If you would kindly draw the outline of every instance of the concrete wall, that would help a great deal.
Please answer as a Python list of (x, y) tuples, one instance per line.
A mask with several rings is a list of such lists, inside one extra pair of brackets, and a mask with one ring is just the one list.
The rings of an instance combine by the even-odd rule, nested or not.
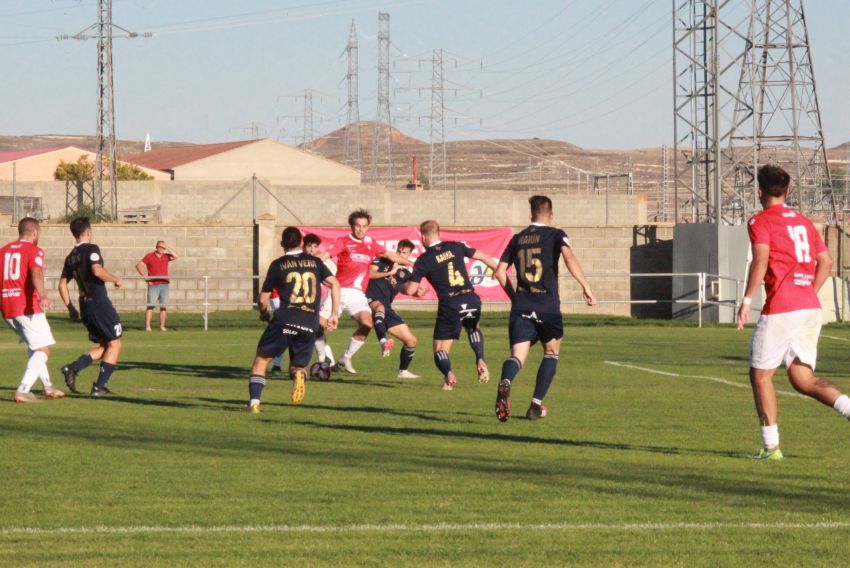
[(360, 171), (317, 155), (270, 140), (265, 139), (179, 166), (174, 167), (174, 181), (239, 181), (254, 174), (272, 183), (285, 183), (289, 185), (312, 186), (356, 186), (360, 184)]
[[(123, 209), (160, 204), (163, 223), (249, 224), (262, 214), (271, 214), (282, 224), (296, 223), (305, 225), (328, 226), (345, 224), (348, 213), (363, 206), (373, 214), (373, 223), (379, 225), (417, 225), (426, 218), (434, 218), (445, 226), (520, 226), (528, 222), (528, 193), (524, 191), (500, 190), (420, 191), (397, 190), (375, 185), (348, 187), (274, 186), (260, 179), (256, 184), (248, 177), (238, 182), (118, 182), (118, 208)], [(646, 202), (644, 194), (611, 196), (607, 201), (604, 196), (552, 194), (557, 223), (565, 226), (606, 225), (643, 225), (646, 221)], [(42, 197), (44, 216), (55, 220), (65, 216), (65, 184), (61, 182), (17, 183), (17, 196)], [(12, 195), (12, 183), (0, 181), (0, 196)]]

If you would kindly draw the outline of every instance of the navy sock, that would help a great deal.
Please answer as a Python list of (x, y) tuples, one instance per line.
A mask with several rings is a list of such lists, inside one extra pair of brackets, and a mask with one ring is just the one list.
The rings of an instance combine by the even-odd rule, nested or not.
[(435, 364), (442, 374), (446, 377), (451, 371), (451, 363), (449, 355), (446, 351), (436, 351), (434, 355)]
[(404, 346), (400, 353), (400, 359), (399, 370), (403, 371), (408, 369), (411, 363), (415, 353), (415, 348), (409, 348)]
[(249, 378), (249, 399), (254, 399), (259, 400), (264, 387), (266, 383), (266, 378), (261, 375), (256, 375), (252, 374)]
[(470, 345), (476, 356), (476, 362), (484, 359), (484, 341), (482, 332), (480, 328), (469, 332), (468, 337)]
[(112, 374), (117, 368), (117, 364), (114, 364), (103, 361), (101, 362), (99, 374), (96, 384), (99, 388), (105, 387), (110, 378)]
[(387, 330), (385, 318), (385, 312), (379, 311), (374, 313), (374, 318), (373, 323), (377, 338), (380, 342), (385, 339), (387, 335)]
[(558, 359), (558, 355), (554, 355), (546, 354), (541, 362), (538, 370), (535, 388), (532, 399), (533, 403), (540, 404), (545, 397), (554, 378), (557, 369)]
[(93, 360), (89, 353), (85, 353), (79, 357), (72, 365), (75, 371), (80, 372), (92, 364)]
[(514, 357), (510, 357), (504, 361), (502, 368), (501, 379), (512, 383), (522, 366), (519, 360)]

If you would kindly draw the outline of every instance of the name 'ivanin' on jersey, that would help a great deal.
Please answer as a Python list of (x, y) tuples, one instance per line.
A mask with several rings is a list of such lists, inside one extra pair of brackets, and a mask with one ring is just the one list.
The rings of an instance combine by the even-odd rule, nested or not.
[(511, 307), (516, 310), (523, 310), (560, 313), (560, 301), (558, 289), (558, 278), (559, 260), (563, 246), (570, 246), (569, 238), (563, 230), (548, 226), (532, 224), (512, 238), (500, 260), (513, 266), (516, 274), (516, 293)]

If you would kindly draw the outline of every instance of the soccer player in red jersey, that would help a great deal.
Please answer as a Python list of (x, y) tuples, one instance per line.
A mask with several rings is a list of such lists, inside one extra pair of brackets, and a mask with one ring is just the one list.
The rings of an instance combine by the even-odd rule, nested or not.
[[(367, 234), (372, 217), (367, 211), (360, 209), (349, 214), (348, 222), (352, 232), (335, 240), (327, 250), (328, 257), (336, 259), (337, 270), (336, 277), (341, 287), (340, 315), (344, 310), (357, 321), (358, 325), (351, 337), (348, 346), (338, 362), (336, 368), (352, 374), (356, 373), (350, 361), (354, 354), (360, 349), (373, 326), (372, 314), (365, 293), (370, 280), (371, 262), (376, 257), (382, 257), (404, 266), (413, 266), (412, 262), (396, 253), (388, 251), (381, 245), (371, 239)], [(330, 307), (327, 298), (322, 307), (322, 317), (327, 319), (330, 314)]]
[(44, 251), (37, 246), (40, 233), (40, 225), (36, 219), (24, 218), (18, 224), (19, 239), (0, 248), (0, 261), (2, 265), (2, 278), (0, 282), (0, 312), (7, 323), (27, 345), (29, 357), (24, 374), (14, 396), (15, 403), (38, 402), (31, 389), (37, 379), (41, 379), (46, 399), (64, 398), (64, 393), (52, 386), (46, 364), (50, 353), (50, 345), (56, 344), (43, 310), (53, 308), (44, 288)]
[(750, 360), (750, 381), (753, 389), (756, 409), (760, 420), (764, 447), (754, 456), (759, 459), (779, 460), (783, 457), (779, 447), (776, 394), (772, 381), (776, 368), (784, 362), (790, 382), (797, 391), (833, 408), (844, 417), (850, 419), (850, 398), (842, 393), (836, 386), (814, 374), (817, 354), (817, 344), (822, 322), (822, 312), (817, 293), (830, 274), (832, 259), (819, 233), (810, 220), (784, 205), (791, 177), (779, 166), (767, 165), (758, 169), (759, 196), (764, 210), (752, 217), (748, 226), (753, 258), (749, 272), (745, 296), (738, 312), (738, 329), (742, 329), (749, 320), (752, 298), (764, 281), (766, 298), (752, 337)]

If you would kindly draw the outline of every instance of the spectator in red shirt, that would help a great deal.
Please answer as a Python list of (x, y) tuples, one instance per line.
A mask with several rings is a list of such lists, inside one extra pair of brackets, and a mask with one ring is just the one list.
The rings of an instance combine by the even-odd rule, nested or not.
[(170, 281), (167, 277), (169, 263), (178, 259), (177, 255), (166, 245), (165, 241), (157, 241), (155, 250), (145, 255), (137, 264), (135, 268), (141, 276), (145, 277), (148, 286), (147, 293), (147, 305), (145, 313), (145, 331), (151, 331), (152, 315), (155, 304), (159, 303), (159, 321), (161, 330), (166, 332), (167, 306), (169, 286)]

